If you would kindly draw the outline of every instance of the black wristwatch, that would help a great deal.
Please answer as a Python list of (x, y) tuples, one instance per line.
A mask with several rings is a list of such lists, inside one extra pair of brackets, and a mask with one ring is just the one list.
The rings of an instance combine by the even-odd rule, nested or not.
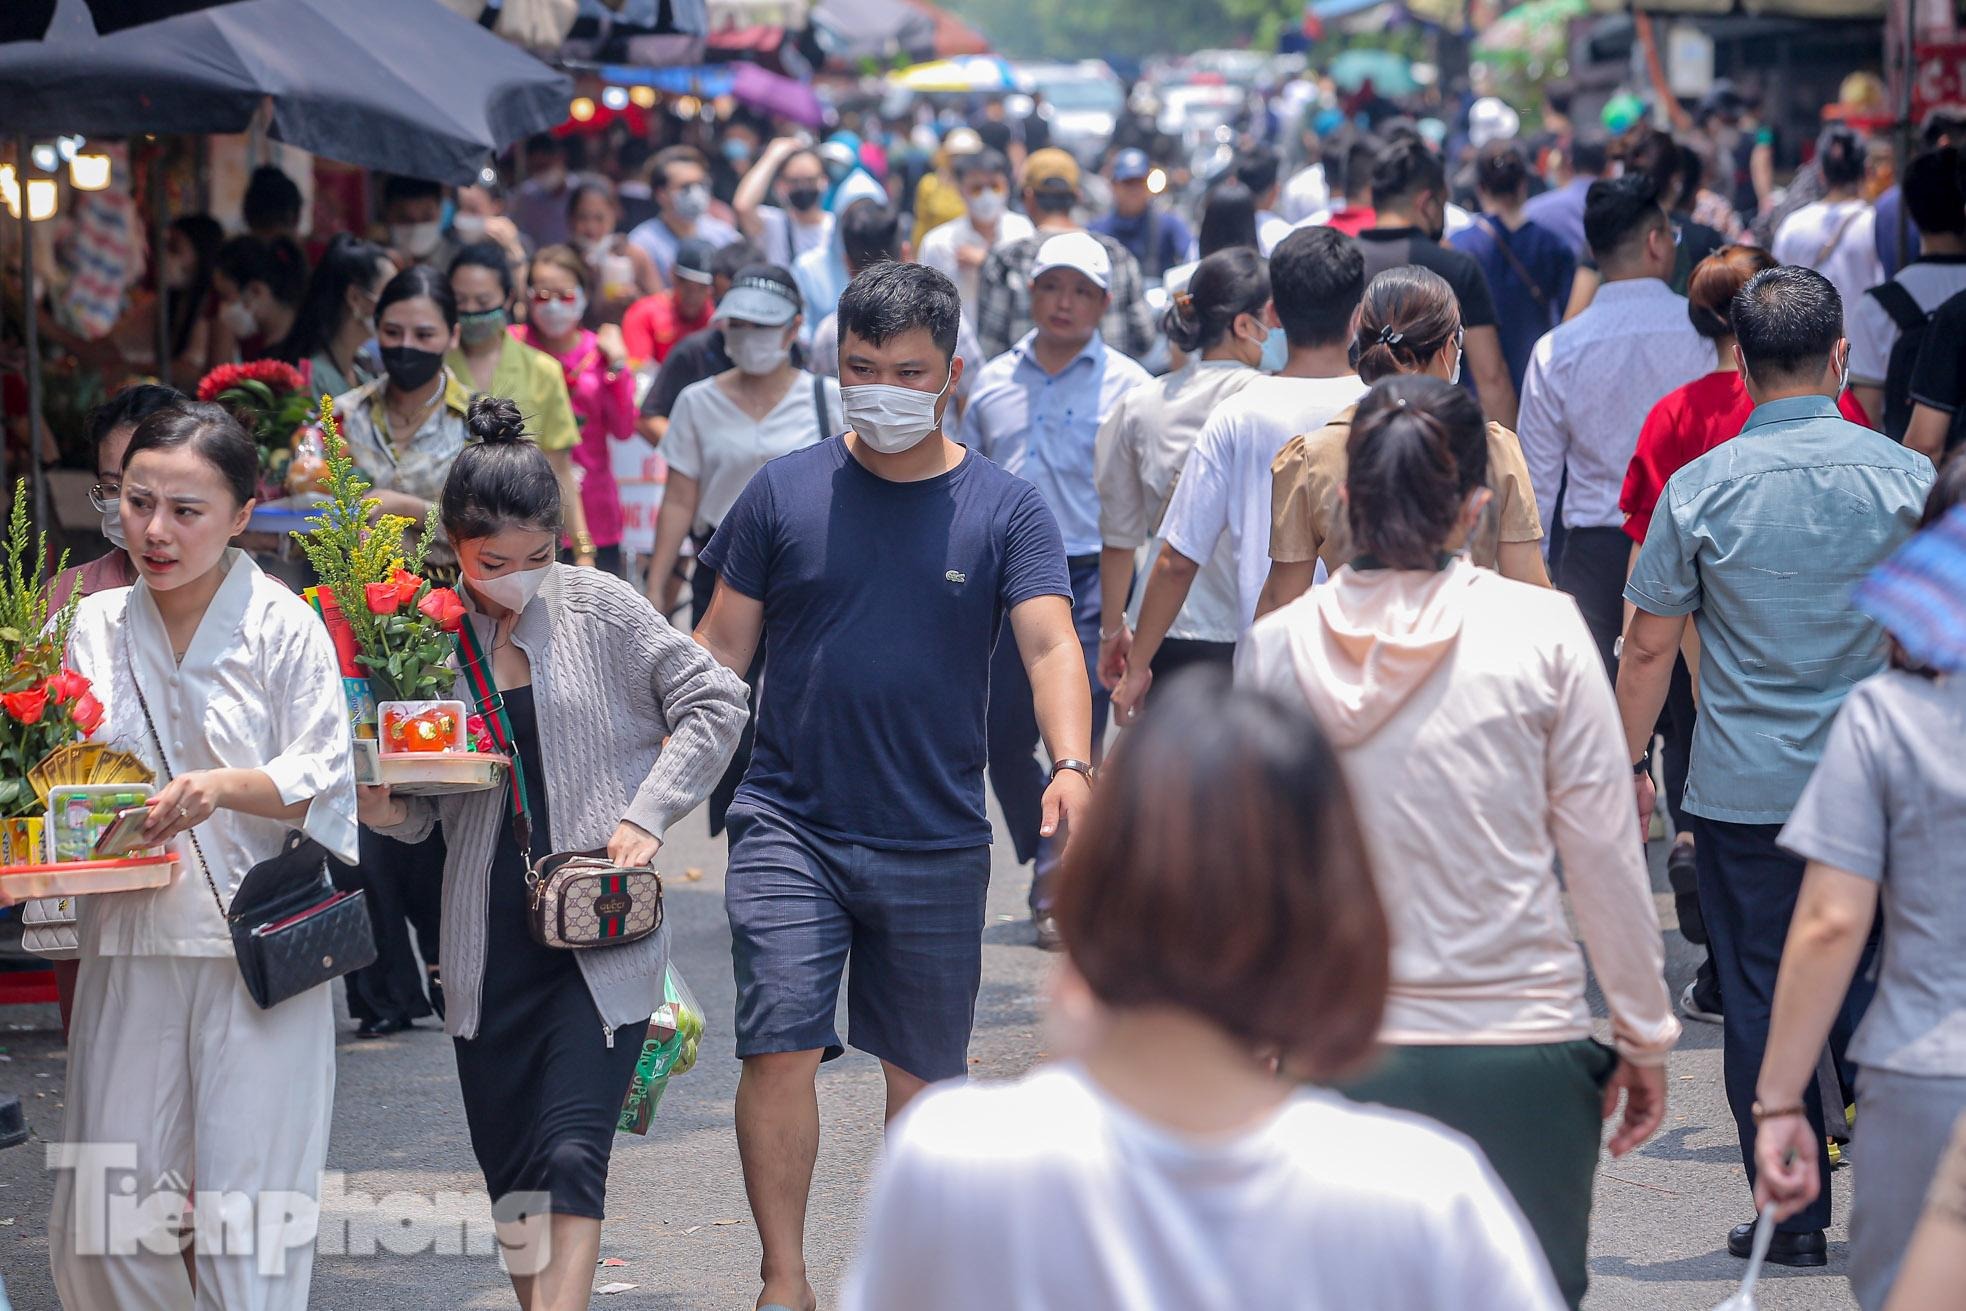
[(1651, 772), (1653, 753), (1652, 747), (1648, 744), (1645, 750), (1633, 765), (1633, 777), (1648, 776)]
[(1052, 766), (1051, 777), (1054, 781), (1061, 772), (1070, 771), (1080, 773), (1090, 786), (1096, 778), (1096, 768), (1091, 763), (1069, 758), (1055, 761)]

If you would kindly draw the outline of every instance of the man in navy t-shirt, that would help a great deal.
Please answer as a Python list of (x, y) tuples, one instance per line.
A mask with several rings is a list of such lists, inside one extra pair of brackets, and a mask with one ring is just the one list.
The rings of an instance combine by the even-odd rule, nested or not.
[(890, 1120), (928, 1082), (964, 1075), (978, 983), (991, 834), (983, 791), (991, 653), (1006, 616), (1023, 654), (1041, 735), (1054, 765), (1043, 803), (1043, 832), (1068, 831), (1090, 798), (1091, 693), (1071, 610), (1072, 589), (1059, 527), (1036, 488), (943, 436), (942, 417), (959, 380), (960, 293), (943, 274), (920, 264), (880, 263), (854, 279), (838, 305), (842, 398), (850, 432), (770, 462), (751, 480), (700, 557), (720, 580), (696, 639), (725, 666), (744, 671), (762, 639), (770, 672), (761, 690), (753, 762), (732, 804), (726, 898), (737, 983), (738, 1137), (747, 1188), (764, 1251), (762, 1304), (810, 1305), (803, 1255), (804, 1216), (817, 1147), (816, 1073), (821, 1060), (842, 1050), (834, 1022), (839, 982), (851, 954), (848, 1018), (852, 1044), (882, 1059)]

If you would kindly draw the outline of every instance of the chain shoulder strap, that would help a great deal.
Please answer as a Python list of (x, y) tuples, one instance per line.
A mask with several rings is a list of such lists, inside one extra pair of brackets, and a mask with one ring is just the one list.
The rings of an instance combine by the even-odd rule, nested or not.
[[(131, 619), (126, 608), (123, 631), (125, 650), (130, 662), (130, 676), (148, 732), (157, 750), (167, 784), (175, 777), (162, 739), (157, 729), (141, 685), (132, 637), (130, 631)], [(230, 916), (217, 888), (195, 833), (195, 827), (188, 827), (185, 832), (221, 918), (229, 922)]]

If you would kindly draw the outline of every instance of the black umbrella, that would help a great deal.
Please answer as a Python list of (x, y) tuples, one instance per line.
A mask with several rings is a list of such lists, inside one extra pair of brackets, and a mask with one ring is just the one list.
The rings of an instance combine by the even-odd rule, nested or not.
[[(106, 34), (200, 9), (230, 0), (87, 0), (96, 31)], [(4, 0), (4, 11), (0, 11), (0, 43), (42, 39), (57, 8), (57, 0)]]
[(104, 37), (77, 31), (80, 0), (66, 0), (46, 40), (0, 48), (0, 121), (9, 131), (36, 136), (72, 133), (101, 136), (245, 131), (263, 98), (272, 100), (271, 136), (317, 155), (385, 171), (456, 183), (471, 181), (491, 151), (564, 121), (572, 88), (569, 78), (433, 0), (240, 0), (146, 24), (139, 30)]

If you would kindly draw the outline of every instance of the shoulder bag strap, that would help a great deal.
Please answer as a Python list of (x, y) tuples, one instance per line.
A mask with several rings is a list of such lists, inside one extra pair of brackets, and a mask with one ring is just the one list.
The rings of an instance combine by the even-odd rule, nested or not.
[(521, 852), (525, 868), (530, 872), (532, 828), (523, 763), (502, 698), (485, 665), (484, 652), (468, 615), (460, 625), (457, 638), (461, 667), (478, 709), (496, 746), (509, 757), (509, 784), (510, 820), (514, 837)]
[(1477, 220), (1485, 226), (1514, 274), (1524, 285), (1540, 308), (1547, 311), (1549, 307), (1548, 298), (1508, 243), (1505, 231), (1490, 215), (1477, 215)]
[[(131, 679), (146, 726), (159, 757), (167, 783), (175, 778), (162, 739), (156, 727), (142, 687), (130, 627), (132, 620), (126, 606), (123, 632), (125, 648), (130, 664)], [(219, 893), (193, 828), (187, 828), (185, 832), (222, 920), (230, 921), (229, 911)]]
[(1876, 300), (1902, 333), (1922, 328), (1931, 317), (1900, 282), (1893, 280), (1868, 289), (1867, 294)]
[(816, 372), (813, 376), (813, 391), (819, 440), (822, 444), (834, 435), (830, 427), (825, 384), (826, 380), (825, 375)]
[(1811, 267), (1820, 266), (1837, 248), (1850, 225), (1864, 212), (1865, 206), (1857, 204), (1845, 216), (1811, 262)]

